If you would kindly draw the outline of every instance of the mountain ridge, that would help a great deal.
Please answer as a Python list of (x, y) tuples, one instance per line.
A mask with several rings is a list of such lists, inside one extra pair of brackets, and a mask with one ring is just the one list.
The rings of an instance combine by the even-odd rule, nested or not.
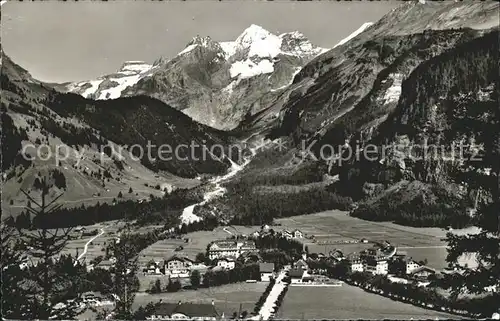
[[(245, 107), (251, 102), (247, 98), (256, 99), (268, 92), (288, 85), (303, 64), (326, 50), (315, 46), (300, 32), (292, 32), (276, 35), (257, 25), (252, 25), (246, 29), (233, 41), (216, 42), (208, 36), (204, 37), (197, 36), (192, 38), (181, 52), (171, 59), (161, 57), (152, 64), (139, 64), (140, 68), (133, 70), (120, 70), (114, 74), (101, 76), (95, 80), (71, 83), (62, 90), (60, 86), (58, 90), (73, 92), (83, 96), (99, 99), (113, 99), (121, 96), (150, 95), (184, 112), (195, 120), (213, 127), (226, 130), (235, 128), (246, 114), (254, 112), (254, 108)], [(269, 76), (267, 83), (258, 85), (248, 83), (260, 83)], [(238, 105), (232, 111), (229, 105)]]

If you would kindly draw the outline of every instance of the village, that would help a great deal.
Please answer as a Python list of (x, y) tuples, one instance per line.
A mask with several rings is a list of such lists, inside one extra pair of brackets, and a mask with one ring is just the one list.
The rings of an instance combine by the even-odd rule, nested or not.
[[(368, 275), (384, 277), (390, 282), (421, 287), (426, 287), (444, 275), (458, 272), (445, 270), (439, 271), (426, 265), (424, 261), (415, 260), (389, 242), (362, 238), (358, 240), (345, 240), (346, 243), (360, 243), (369, 248), (347, 254), (338, 248), (325, 253), (310, 252), (306, 243), (316, 243), (314, 237), (297, 229), (276, 231), (269, 225), (265, 225), (248, 235), (242, 234), (233, 234), (224, 239), (217, 239), (210, 242), (205, 250), (192, 257), (182, 254), (182, 245), (175, 249), (175, 253), (161, 260), (149, 260), (140, 266), (139, 277), (142, 283), (147, 285), (146, 293), (150, 293), (153, 304), (156, 294), (164, 292), (195, 291), (237, 282), (267, 284), (266, 289), (257, 303), (253, 312), (239, 310), (233, 317), (267, 319), (274, 317), (289, 287), (342, 287), (348, 279), (349, 275)], [(177, 293), (173, 293), (170, 302), (163, 300), (156, 302), (155, 308), (147, 318), (155, 320), (174, 318), (213, 320), (224, 316), (215, 302), (205, 303), (175, 300)], [(87, 268), (99, 267), (99, 264)]]

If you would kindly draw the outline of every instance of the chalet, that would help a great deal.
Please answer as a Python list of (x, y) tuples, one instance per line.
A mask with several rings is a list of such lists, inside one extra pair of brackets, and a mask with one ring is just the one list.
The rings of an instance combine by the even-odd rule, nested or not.
[(291, 232), (288, 230), (284, 230), (283, 232), (282, 230), (282, 235), (286, 238), (293, 238), (293, 236), (292, 232)]
[(292, 237), (295, 238), (303, 238), (304, 236), (304, 235), (300, 230), (296, 229), (293, 231), (292, 232)]
[(153, 260), (150, 260), (146, 266), (143, 271), (144, 271), (145, 274), (155, 275), (159, 274), (163, 274), (162, 269), (163, 266), (160, 263)]
[(428, 281), (430, 276), (436, 274), (436, 272), (434, 269), (424, 266), (422, 266), (418, 268), (410, 273), (410, 277), (414, 280), (419, 281)]
[(169, 320), (173, 319), (209, 321), (210, 320), (215, 320), (223, 318), (223, 313), (221, 316), (216, 309), (214, 303), (210, 304), (192, 303), (182, 303), (180, 302), (176, 304), (174, 303), (160, 303), (155, 309), (152, 314), (145, 319), (152, 320)]
[(82, 232), (86, 231), (86, 228), (83, 226), (78, 226), (74, 228), (73, 231), (76, 232)]
[(421, 266), (419, 263), (410, 258), (406, 260), (405, 268), (406, 274), (410, 274), (414, 271), (420, 268)]
[(367, 259), (365, 262), (364, 270), (370, 272), (374, 275), (387, 275), (388, 273), (388, 262), (385, 258), (377, 257), (378, 258)]
[(299, 260), (293, 264), (293, 268), (303, 270), (308, 270), (309, 268), (308, 264), (307, 263), (304, 259), (301, 259)]
[(333, 250), (335, 251), (330, 251), (329, 256), (330, 257), (336, 261), (340, 261), (344, 259), (344, 257), (343, 253), (339, 250)]
[(170, 270), (173, 269), (188, 269), (194, 264), (193, 260), (190, 259), (186, 257), (183, 257), (174, 255), (165, 261), (165, 268)]
[(235, 258), (233, 257), (224, 257), (226, 258), (221, 258), (217, 259), (217, 263), (216, 265), (221, 267), (226, 270), (231, 270), (235, 268)]
[(269, 282), (274, 276), (274, 263), (260, 263), (259, 265), (259, 269), (261, 280), (261, 281), (265, 282)]
[(294, 284), (298, 283), (302, 283), (302, 280), (306, 273), (304, 270), (300, 269), (291, 269), (288, 273), (288, 275), (291, 279), (291, 283)]
[(212, 242), (209, 246), (208, 252), (210, 260), (231, 256), (237, 258), (244, 253), (249, 252), (258, 252), (254, 241), (244, 240), (246, 241), (236, 240), (220, 240)]
[(181, 257), (175, 255), (164, 261), (164, 273), (170, 275), (170, 277), (185, 277), (189, 276), (189, 272), (194, 262), (186, 257)]

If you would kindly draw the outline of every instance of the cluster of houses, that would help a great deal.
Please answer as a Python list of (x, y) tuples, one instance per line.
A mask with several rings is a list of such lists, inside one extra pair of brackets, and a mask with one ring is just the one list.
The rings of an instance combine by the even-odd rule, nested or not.
[[(240, 257), (244, 263), (251, 259), (257, 263), (259, 260), (258, 251), (254, 241), (248, 240), (219, 240), (211, 243), (208, 248), (208, 258), (215, 264), (208, 266), (201, 262), (196, 262), (187, 257), (179, 255), (174, 255), (167, 259), (160, 262), (152, 260), (148, 262), (147, 266), (143, 269), (143, 273), (149, 275), (166, 275), (172, 278), (188, 278), (193, 270), (198, 270), (202, 276), (208, 270), (233, 270), (236, 266), (236, 260)], [(274, 275), (274, 263), (259, 263), (261, 281), (269, 282)]]
[(374, 275), (388, 275), (392, 264), (396, 264), (401, 267), (400, 275), (406, 278), (417, 281), (427, 281), (431, 275), (437, 274), (437, 271), (420, 263), (409, 257), (407, 257), (405, 253), (396, 253), (396, 252), (388, 254), (380, 248), (372, 248), (358, 253), (352, 253), (345, 258), (339, 255), (337, 259), (340, 260), (346, 260), (350, 272), (368, 272)]
[(167, 275), (173, 278), (187, 278), (190, 274), (193, 269), (197, 267), (194, 261), (186, 257), (185, 257), (175, 255), (167, 259), (162, 262), (158, 262), (151, 260), (143, 270), (144, 273), (150, 275)]
[[(288, 239), (301, 239), (305, 237), (304, 233), (301, 231), (297, 229), (291, 230), (293, 231), (287, 230), (286, 229), (282, 231), (275, 231), (275, 234), (280, 235)], [(256, 237), (263, 236), (267, 234), (271, 233), (271, 227), (268, 225), (263, 225), (260, 230), (255, 231), (252, 235), (252, 236)]]

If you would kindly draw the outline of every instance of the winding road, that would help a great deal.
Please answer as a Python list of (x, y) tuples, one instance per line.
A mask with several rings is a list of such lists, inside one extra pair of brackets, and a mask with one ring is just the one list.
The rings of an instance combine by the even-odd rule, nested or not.
[(104, 234), (105, 233), (104, 229), (101, 228), (100, 231), (100, 233), (94, 236), (86, 243), (84, 247), (84, 251), (78, 256), (77, 261), (78, 261), (83, 258), (86, 254), (88, 250), (88, 246), (98, 237)]

